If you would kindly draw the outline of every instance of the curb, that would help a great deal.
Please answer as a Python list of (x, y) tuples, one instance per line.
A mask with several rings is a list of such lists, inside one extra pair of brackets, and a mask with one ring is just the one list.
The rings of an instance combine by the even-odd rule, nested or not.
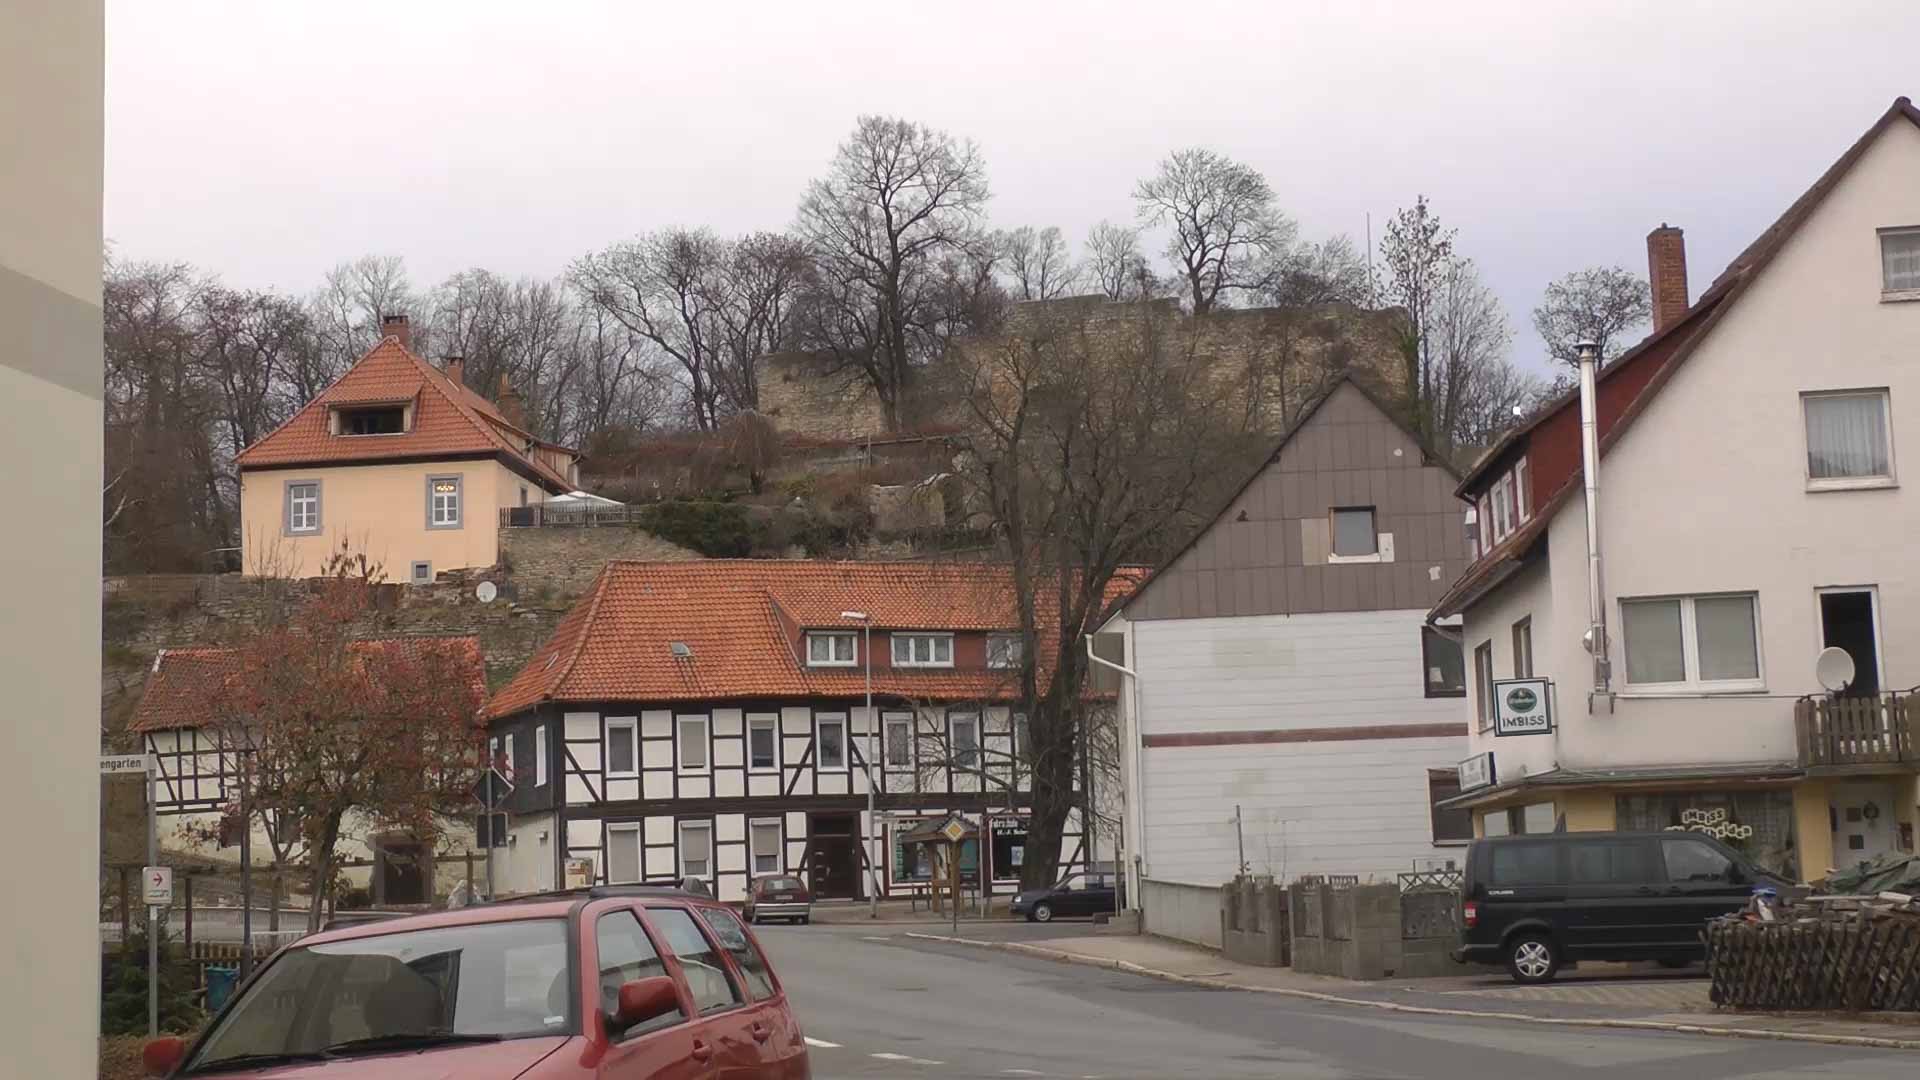
[(1909, 1050), (1920, 1049), (1920, 1040), (1675, 1023), (1649, 1020), (1543, 1017), (1520, 1013), (1413, 1005), (1288, 988), (1251, 986), (1215, 978), (1183, 975), (1147, 967), (1129, 961), (1101, 958), (1016, 942), (997, 942), (909, 932), (902, 936), (915, 939), (1020, 953), (1060, 962), (1103, 968), (1190, 986), (1270, 994), (1331, 1004), (1374, 1008), (1394, 1012), (1464, 1018), (1502, 1020), (1548, 1026), (1628, 1029), (1733, 1038), (1803, 1042), (1832, 1045)]

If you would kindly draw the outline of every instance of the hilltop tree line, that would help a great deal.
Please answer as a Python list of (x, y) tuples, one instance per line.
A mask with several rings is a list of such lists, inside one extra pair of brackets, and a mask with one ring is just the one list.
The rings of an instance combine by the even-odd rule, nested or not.
[[(902, 119), (864, 116), (801, 195), (790, 229), (729, 237), (703, 226), (669, 226), (581, 255), (557, 278), (515, 277), (476, 267), (423, 287), (395, 255), (369, 255), (338, 264), (306, 295), (228, 287), (212, 272), (184, 264), (108, 259), (104, 286), (108, 468), (103, 503), (110, 572), (193, 570), (218, 565), (239, 532), (234, 454), (281, 423), (377, 342), (382, 315), (408, 314), (419, 354), (464, 356), (467, 384), (489, 397), (512, 385), (535, 433), (602, 455), (620, 455), (654, 433), (714, 431), (760, 404), (755, 358), (774, 352), (806, 352), (824, 375), (870, 386), (890, 424), (901, 424), (906, 395), (959, 336), (992, 331), (1013, 302), (1095, 293), (1115, 300), (1170, 299), (1196, 315), (1227, 307), (1339, 304), (1404, 311), (1401, 351), (1411, 414), (1438, 446), (1480, 446), (1548, 389), (1511, 363), (1509, 319), (1423, 197), (1394, 217), (1371, 272), (1367, 254), (1344, 235), (1308, 242), (1260, 171), (1208, 149), (1176, 150), (1133, 187), (1131, 218), (1094, 225), (1077, 249), (1057, 226), (995, 227), (986, 164), (973, 142)], [(1558, 359), (1570, 358), (1572, 341), (1592, 335), (1614, 352), (1647, 313), (1647, 285), (1621, 269), (1581, 270), (1552, 285), (1534, 320)]]

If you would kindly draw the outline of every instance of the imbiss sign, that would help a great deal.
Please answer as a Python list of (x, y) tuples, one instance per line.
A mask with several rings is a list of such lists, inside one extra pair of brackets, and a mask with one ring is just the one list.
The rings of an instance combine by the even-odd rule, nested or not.
[(1553, 732), (1550, 681), (1540, 678), (1498, 680), (1493, 683), (1494, 727), (1496, 737), (1551, 734)]

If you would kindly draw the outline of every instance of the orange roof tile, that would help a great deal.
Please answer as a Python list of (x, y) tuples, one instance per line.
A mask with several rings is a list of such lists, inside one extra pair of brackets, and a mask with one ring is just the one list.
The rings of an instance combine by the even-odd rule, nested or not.
[[(127, 728), (135, 733), (199, 727), (215, 719), (210, 710), (221, 691), (242, 671), (242, 650), (225, 647), (166, 648), (160, 652)], [(371, 639), (354, 642), (353, 647), (370, 650), (418, 649), (426, 643), (457, 648), (466, 676), (477, 696), (485, 694), (485, 667), (478, 637), (470, 636), (417, 636)]]
[[(543, 701), (665, 701), (860, 696), (866, 687), (864, 668), (816, 668), (802, 664), (789, 634), (793, 630), (857, 627), (840, 613), (853, 609), (871, 615), (875, 630), (984, 631), (1017, 627), (1009, 567), (993, 564), (878, 563), (788, 560), (704, 560), (670, 563), (611, 561), (542, 647), (486, 708), (491, 717), (510, 714)], [(873, 692), (887, 697), (938, 700), (998, 699), (1010, 695), (1009, 673), (994, 669), (874, 669)], [(1107, 602), (1137, 586), (1145, 570), (1128, 568), (1109, 583)], [(1051, 635), (1043, 633), (1041, 665), (1051, 666)], [(685, 643), (692, 656), (675, 657), (673, 642)]]
[[(530, 454), (532, 445), (541, 441), (509, 422), (492, 403), (405, 348), (391, 335), (380, 342), (334, 382), (280, 426), (236, 455), (236, 463), (243, 469), (345, 464), (402, 459), (429, 460), (459, 456), (492, 455), (555, 492), (564, 493), (574, 488), (569, 479)], [(413, 427), (402, 435), (346, 436), (331, 434), (328, 411), (335, 405), (414, 402)]]

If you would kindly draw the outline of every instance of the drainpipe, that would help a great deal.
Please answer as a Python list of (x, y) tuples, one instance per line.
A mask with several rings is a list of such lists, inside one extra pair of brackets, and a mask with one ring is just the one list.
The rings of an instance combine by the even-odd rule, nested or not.
[(1578, 356), (1582, 454), (1588, 558), (1588, 591), (1589, 625), (1582, 643), (1592, 657), (1592, 690), (1588, 697), (1589, 711), (1611, 713), (1610, 668), (1599, 527), (1599, 455), (1597, 443), (1597, 371), (1599, 360), (1597, 346), (1593, 341), (1582, 341), (1576, 345)]
[(1132, 767), (1122, 772), (1133, 774), (1121, 785), (1122, 839), (1129, 850), (1130, 862), (1123, 870), (1127, 880), (1126, 909), (1140, 910), (1140, 876), (1143, 865), (1142, 850), (1144, 839), (1144, 779), (1139, 756), (1139, 677), (1136, 671), (1098, 656), (1094, 650), (1093, 634), (1084, 638), (1089, 661), (1119, 673), (1127, 679), (1129, 691), (1128, 723), (1123, 724), (1122, 737), (1126, 744), (1124, 751), (1125, 759)]

